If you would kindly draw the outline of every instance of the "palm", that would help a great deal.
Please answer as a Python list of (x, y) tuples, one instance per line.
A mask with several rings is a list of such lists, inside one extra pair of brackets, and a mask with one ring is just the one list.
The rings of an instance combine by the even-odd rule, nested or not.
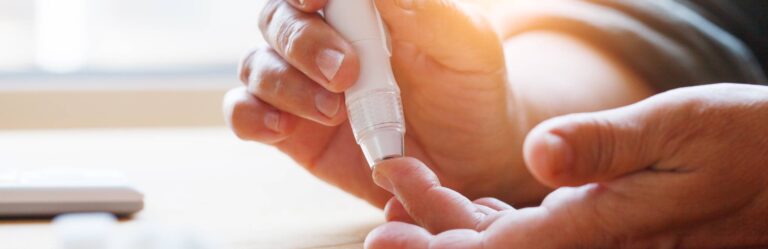
[[(511, 106), (506, 81), (503, 60), (492, 61), (487, 58), (475, 59), (470, 57), (460, 61), (464, 65), (456, 65), (438, 62), (433, 56), (426, 56), (426, 51), (415, 50), (404, 45), (393, 56), (393, 63), (402, 92), (407, 125), (407, 139), (412, 144), (407, 154), (426, 162), (440, 177), (444, 184), (470, 197), (499, 196), (504, 194), (495, 191), (512, 188), (511, 184), (521, 181), (513, 178), (525, 170), (520, 153), (522, 139), (516, 131), (513, 118), (509, 116)], [(486, 49), (496, 50), (495, 54), (500, 57), (502, 53), (500, 43), (493, 47)], [(488, 70), (473, 72), (463, 68), (487, 68)]]

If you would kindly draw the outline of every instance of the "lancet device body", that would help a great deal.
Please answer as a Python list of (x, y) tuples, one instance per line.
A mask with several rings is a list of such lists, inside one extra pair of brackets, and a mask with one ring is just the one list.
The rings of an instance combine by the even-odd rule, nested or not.
[(360, 71), (358, 80), (345, 94), (348, 117), (352, 127), (356, 141), (361, 147), (369, 166), (373, 166), (380, 161), (390, 158), (404, 156), (404, 141), (405, 125), (399, 89), (394, 77), (390, 61), (390, 52), (385, 28), (372, 0), (329, 0), (323, 12), (326, 22), (336, 29), (353, 47), (357, 53), (360, 63)]

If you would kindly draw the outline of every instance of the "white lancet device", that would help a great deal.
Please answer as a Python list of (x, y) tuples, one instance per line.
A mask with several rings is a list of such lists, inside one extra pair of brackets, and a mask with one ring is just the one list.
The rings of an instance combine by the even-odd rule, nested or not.
[(394, 77), (389, 59), (390, 53), (386, 37), (386, 31), (372, 0), (329, 0), (324, 10), (325, 20), (341, 34), (353, 47), (359, 56), (360, 64), (360, 74), (357, 82), (349, 89), (345, 93), (348, 115), (355, 137), (371, 167), (380, 161), (390, 158), (404, 156), (404, 138), (405, 126), (399, 89)]

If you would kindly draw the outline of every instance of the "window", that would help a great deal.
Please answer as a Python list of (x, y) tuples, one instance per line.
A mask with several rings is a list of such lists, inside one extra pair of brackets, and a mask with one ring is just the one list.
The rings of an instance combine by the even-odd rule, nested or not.
[(36, 75), (136, 73), (222, 73), (233, 74), (238, 60), (246, 50), (263, 42), (257, 27), (257, 18), (264, 0), (0, 0), (0, 75)]
[[(248, 49), (263, 44), (258, 25), (258, 17), (266, 0), (0, 0), (0, 131), (4, 129), (55, 129), (59, 128), (193, 126), (222, 125), (221, 100), (226, 90), (240, 85), (236, 73), (238, 61)], [(486, 3), (506, 0), (466, 0), (475, 3)]]

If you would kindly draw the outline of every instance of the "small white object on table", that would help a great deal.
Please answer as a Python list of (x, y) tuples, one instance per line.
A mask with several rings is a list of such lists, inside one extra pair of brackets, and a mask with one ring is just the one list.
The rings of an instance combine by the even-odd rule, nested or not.
[[(121, 221), (115, 229), (119, 231), (131, 229), (141, 223), (171, 224), (192, 229), (223, 243), (226, 248), (361, 248), (364, 238), (370, 230), (384, 221), (380, 210), (313, 177), (289, 158), (273, 148), (255, 143), (240, 141), (224, 127), (192, 128), (61, 130), (0, 131), (0, 167), (30, 170), (58, 167), (70, 167), (82, 169), (116, 170), (125, 173), (128, 179), (145, 194), (145, 208), (131, 219)], [(0, 220), (0, 244), (5, 248), (53, 248), (56, 244), (56, 233), (49, 220)]]

